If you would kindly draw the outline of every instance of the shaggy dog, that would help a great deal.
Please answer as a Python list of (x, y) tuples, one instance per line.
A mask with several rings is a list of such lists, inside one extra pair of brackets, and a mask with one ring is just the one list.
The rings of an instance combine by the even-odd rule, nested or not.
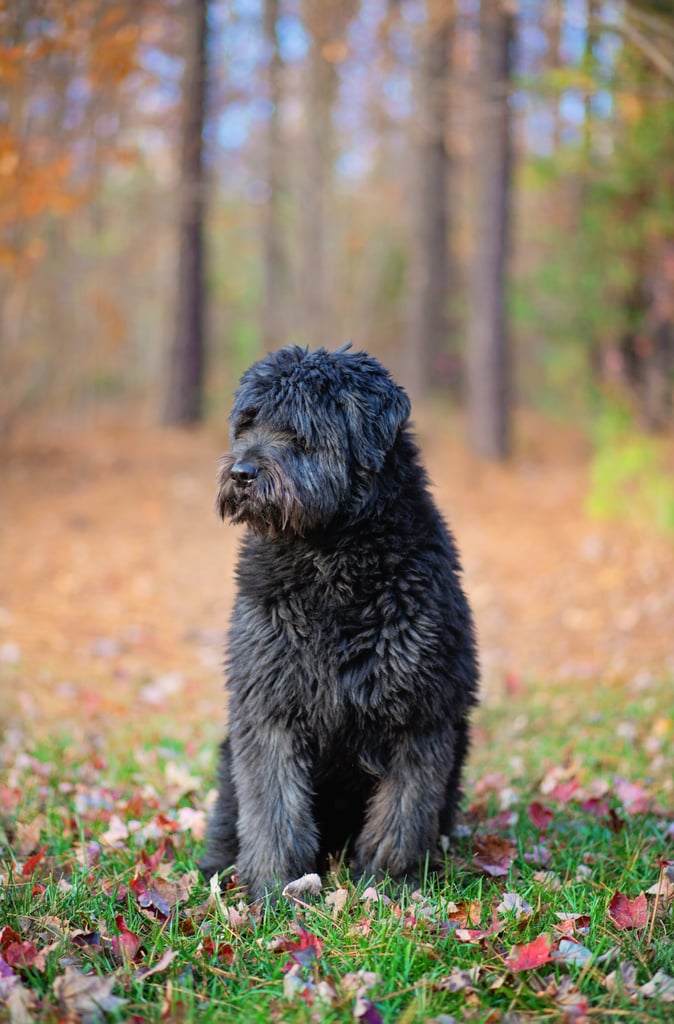
[(235, 869), (254, 899), (316, 868), (329, 854), (348, 850), (357, 878), (415, 878), (427, 855), (436, 856), (441, 838), (451, 832), (460, 795), (461, 774), (469, 739), (468, 715), (477, 698), (478, 666), (471, 613), (459, 580), (460, 567), (455, 545), (429, 494), (417, 448), (408, 428), (409, 398), (377, 360), (367, 354), (288, 347), (268, 356), (243, 374), (231, 416), (231, 452), (222, 458), (216, 503), (222, 516), (248, 527), (237, 566), (238, 590), (228, 644), (229, 737), (221, 746), (218, 799), (209, 822), (204, 873)]

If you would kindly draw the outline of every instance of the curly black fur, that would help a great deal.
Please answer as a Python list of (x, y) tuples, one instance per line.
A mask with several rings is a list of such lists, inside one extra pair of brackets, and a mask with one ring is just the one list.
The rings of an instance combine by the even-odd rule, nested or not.
[(249, 526), (237, 566), (238, 594), (231, 624), (228, 653), (230, 735), (221, 748), (218, 800), (210, 819), (203, 870), (208, 873), (234, 868), (254, 898), (315, 868), (325, 854), (349, 849), (357, 876), (414, 876), (427, 854), (436, 855), (440, 836), (451, 832), (460, 795), (461, 772), (468, 745), (469, 713), (477, 698), (478, 671), (472, 617), (459, 581), (460, 567), (455, 544), (432, 501), (418, 451), (407, 426), (409, 398), (375, 359), (364, 353), (314, 351), (290, 347), (269, 356), (245, 372), (233, 403), (231, 452), (221, 461), (216, 502), (222, 516)]

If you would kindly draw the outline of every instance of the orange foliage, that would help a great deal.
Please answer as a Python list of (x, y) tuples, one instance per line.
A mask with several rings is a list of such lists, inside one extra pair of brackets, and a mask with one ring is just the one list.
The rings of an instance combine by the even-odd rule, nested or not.
[[(12, 33), (19, 40), (0, 46), (0, 82), (7, 93), (8, 124), (0, 133), (0, 264), (21, 272), (41, 257), (45, 247), (32, 244), (36, 240), (26, 236), (25, 228), (44, 217), (67, 217), (90, 197), (90, 180), (95, 177), (103, 157), (101, 140), (92, 147), (95, 130), (80, 113), (80, 123), (88, 144), (82, 147), (80, 135), (66, 124), (72, 101), (68, 91), (73, 83), (77, 86), (79, 106), (99, 110), (103, 99), (114, 100), (116, 92), (138, 68), (141, 5), (130, 0), (121, 0), (101, 11), (101, 5), (93, 0), (37, 3), (28, 1), (21, 18), (13, 18)], [(0, 35), (9, 36), (5, 13), (0, 3)], [(105, 140), (105, 162), (115, 158), (114, 144)], [(129, 163), (130, 153), (128, 145), (121, 148), (121, 161)], [(39, 14), (43, 34), (35, 37), (35, 18)], [(54, 63), (55, 54), (59, 56), (58, 67)]]

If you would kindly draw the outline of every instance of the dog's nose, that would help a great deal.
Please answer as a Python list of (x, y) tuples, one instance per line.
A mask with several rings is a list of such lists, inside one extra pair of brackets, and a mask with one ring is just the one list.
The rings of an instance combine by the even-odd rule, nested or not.
[(244, 485), (251, 483), (256, 477), (258, 473), (258, 468), (253, 462), (247, 461), (241, 461), (234, 464), (230, 471), (230, 475), (235, 484)]

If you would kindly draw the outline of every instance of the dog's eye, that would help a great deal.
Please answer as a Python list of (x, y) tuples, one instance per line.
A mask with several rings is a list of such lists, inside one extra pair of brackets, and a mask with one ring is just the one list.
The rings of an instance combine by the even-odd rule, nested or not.
[(235, 432), (235, 436), (239, 436), (243, 432), (251, 427), (254, 422), (259, 410), (255, 409), (249, 409), (240, 414), (236, 424)]
[(297, 447), (304, 452), (307, 452), (311, 450), (311, 447), (308, 440), (304, 437), (297, 436), (296, 441)]

